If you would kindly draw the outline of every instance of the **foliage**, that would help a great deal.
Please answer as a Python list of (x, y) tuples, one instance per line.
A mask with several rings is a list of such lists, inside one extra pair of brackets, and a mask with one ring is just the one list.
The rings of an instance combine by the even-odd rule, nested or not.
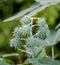
[(5, 62), (1, 57), (0, 59), (0, 65), (9, 65), (9, 64)]
[[(36, 58), (30, 59), (31, 58), (27, 59), (25, 63), (26, 63), (28, 64), (26, 65), (30, 65), (27, 63), (30, 63), (33, 65), (38, 65), (36, 64), (41, 65), (59, 65), (60, 61), (54, 60), (54, 61), (48, 58), (46, 58), (38, 59)], [(25, 65), (24, 63), (23, 65)], [(47, 63), (47, 61), (48, 61), (48, 62)]]

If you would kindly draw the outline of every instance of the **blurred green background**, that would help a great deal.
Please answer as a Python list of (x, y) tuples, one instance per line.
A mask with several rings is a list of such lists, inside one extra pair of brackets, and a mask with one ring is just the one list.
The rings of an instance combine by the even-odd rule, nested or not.
[[(9, 44), (9, 42), (12, 37), (13, 32), (12, 34), (12, 32), (14, 28), (20, 24), (19, 21), (19, 19), (15, 20), (11, 22), (2, 22), (3, 20), (21, 11), (22, 10), (23, 10), (29, 7), (36, 2), (33, 0), (0, 0), (0, 57), (2, 54), (9, 53), (10, 53), (14, 51), (13, 49), (9, 47), (10, 42)], [(52, 28), (54, 28), (60, 21), (60, 3), (55, 5), (54, 5), (46, 8), (46, 9), (41, 12), (38, 13), (34, 16), (38, 17), (42, 17), (46, 18), (48, 25)], [(58, 48), (60, 45), (57, 45), (57, 49), (60, 50), (60, 48)], [(60, 54), (60, 53), (59, 52), (59, 54)]]

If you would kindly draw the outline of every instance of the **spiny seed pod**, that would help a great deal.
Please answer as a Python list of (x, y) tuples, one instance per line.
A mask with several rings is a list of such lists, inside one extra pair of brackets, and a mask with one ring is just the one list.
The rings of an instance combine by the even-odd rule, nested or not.
[(44, 40), (47, 36), (48, 35), (48, 31), (49, 31), (47, 24), (46, 26), (43, 26), (39, 27), (39, 32), (38, 36), (39, 38)]
[(31, 18), (27, 16), (25, 16), (19, 21), (23, 24), (21, 25), (26, 25), (31, 23)]
[(33, 37), (29, 37), (26, 42), (26, 46), (25, 44), (26, 47), (31, 47), (35, 45), (35, 39)]
[(42, 44), (43, 44), (43, 41), (37, 38), (33, 37), (29, 37), (26, 42), (26, 45), (24, 45), (26, 49), (27, 48), (33, 47), (35, 47), (33, 46), (38, 47)]
[(37, 24), (41, 25), (39, 26), (44, 26), (46, 24), (46, 20), (44, 18), (40, 18), (39, 20), (38, 18)]
[(15, 28), (13, 33), (15, 33), (13, 35), (18, 38), (20, 38), (25, 37), (23, 35), (23, 31), (22, 27), (17, 27)]
[(30, 26), (25, 26), (21, 27), (18, 27), (14, 29), (14, 33), (13, 31), (15, 37), (20, 38), (26, 37), (30, 36), (32, 31), (32, 27)]
[(19, 47), (21, 42), (19, 39), (14, 38), (12, 39), (11, 39), (10, 43), (10, 47), (14, 47), (15, 49)]
[(40, 32), (39, 32), (38, 37), (43, 40), (45, 40), (46, 36), (47, 38), (46, 33)]
[(28, 51), (26, 52), (30, 52), (26, 55), (29, 57), (32, 57), (34, 54), (34, 57), (37, 57), (40, 51), (39, 49), (32, 47), (33, 48), (29, 48), (25, 49)]
[(45, 27), (41, 26), (43, 27), (39, 27), (39, 31), (45, 33), (47, 33), (48, 28), (44, 26)]
[(32, 51), (34, 55), (34, 57), (37, 57), (41, 50), (37, 48), (33, 48)]
[(30, 26), (25, 26), (27, 27), (22, 27), (22, 31), (23, 31), (22, 35), (26, 37), (30, 36), (32, 32), (32, 27)]
[(19, 27), (17, 27), (15, 28), (13, 33), (15, 33), (13, 35), (18, 38), (21, 36), (22, 32)]

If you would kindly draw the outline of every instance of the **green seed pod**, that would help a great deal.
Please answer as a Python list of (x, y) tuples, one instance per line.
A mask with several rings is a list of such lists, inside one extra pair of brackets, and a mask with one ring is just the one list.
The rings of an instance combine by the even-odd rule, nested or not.
[(39, 32), (38, 37), (41, 39), (45, 40), (45, 38), (46, 38), (48, 34), (47, 35), (48, 31), (48, 27), (44, 26), (45, 27), (42, 26), (40, 27), (39, 28)]
[(22, 35), (22, 30), (18, 27), (15, 28), (13, 33), (15, 33), (13, 35), (18, 38), (22, 36), (21, 33)]
[(31, 18), (27, 16), (25, 16), (19, 21), (23, 24), (21, 25), (26, 25), (31, 23)]
[(13, 38), (12, 40), (11, 38), (10, 44), (11, 42), (10, 47), (14, 47), (15, 49), (19, 47), (21, 42), (19, 39)]
[(37, 24), (41, 25), (39, 26), (44, 26), (46, 24), (46, 20), (44, 18), (40, 18), (39, 20), (38, 18)]

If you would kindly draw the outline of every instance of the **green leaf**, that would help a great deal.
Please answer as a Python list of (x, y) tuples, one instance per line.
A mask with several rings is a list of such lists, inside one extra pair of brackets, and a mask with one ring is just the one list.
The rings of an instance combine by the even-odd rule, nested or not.
[(28, 58), (25, 62), (25, 64), (27, 64), (31, 63), (33, 65), (60, 65), (60, 61), (56, 60), (54, 60), (47, 58), (39, 58), (41, 59), (35, 58), (30, 59), (32, 58)]
[(45, 42), (47, 46), (51, 46), (56, 45), (59, 40), (60, 42), (60, 29), (56, 30), (58, 31), (50, 31), (50, 33), (48, 37), (45, 41)]
[(46, 4), (53, 3), (57, 2), (55, 3), (60, 2), (59, 0), (35, 0), (36, 2), (40, 2), (40, 4), (45, 5)]
[(42, 63), (44, 65), (60, 65), (60, 61), (56, 60), (54, 60), (47, 58), (42, 58), (41, 60), (40, 58), (40, 63)]
[(60, 29), (57, 30), (57, 31), (53, 42), (56, 43), (59, 41), (60, 41)]
[[(31, 17), (38, 13), (38, 12), (40, 12), (45, 9), (46, 7), (49, 7), (50, 5), (54, 5), (60, 2), (59, 0), (58, 1), (54, 1), (54, 2), (49, 2), (49, 4), (48, 4), (44, 1), (41, 0), (41, 3), (43, 3), (44, 5), (42, 5), (41, 7), (39, 7), (41, 4), (38, 2), (30, 7), (30, 8), (28, 8), (18, 13), (15, 15), (10, 17), (8, 19), (3, 20), (3, 22), (8, 22), (8, 21), (12, 21), (27, 14), (27, 16), (29, 16)], [(44, 3), (46, 3), (45, 5)], [(47, 1), (48, 2), (48, 1)], [(30, 13), (29, 13), (30, 12)], [(28, 13), (28, 14), (27, 13)]]
[(37, 8), (26, 15), (32, 17), (33, 16), (40, 12), (46, 8), (52, 5), (54, 5), (60, 2), (54, 2), (56, 3), (45, 4), (47, 5), (42, 5), (42, 6)]
[(39, 7), (40, 5), (40, 3), (36, 3), (34, 4), (30, 7), (20, 12), (15, 15), (8, 18), (2, 21), (5, 22), (12, 21), (18, 18), (23, 16), (29, 12)]
[(56, 29), (60, 28), (60, 23), (56, 26), (55, 30)]
[(46, 52), (44, 47), (41, 52), (39, 54), (37, 58), (42, 58), (46, 57)]
[(7, 63), (1, 58), (0, 59), (0, 65), (11, 65)]

